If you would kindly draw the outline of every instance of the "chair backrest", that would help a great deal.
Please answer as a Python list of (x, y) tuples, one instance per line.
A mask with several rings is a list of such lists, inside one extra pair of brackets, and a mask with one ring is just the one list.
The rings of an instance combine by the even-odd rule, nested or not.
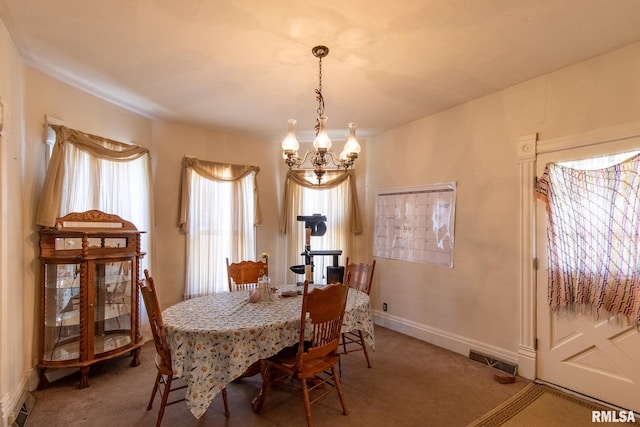
[(237, 263), (229, 263), (229, 258), (226, 258), (228, 279), (229, 288), (230, 292), (241, 290), (246, 290), (256, 288), (257, 286), (258, 279), (264, 275), (268, 275), (268, 263), (265, 261), (249, 261), (245, 260)]
[(348, 256), (346, 260), (345, 277), (346, 278), (348, 273), (350, 273), (349, 279), (345, 279), (345, 282), (349, 284), (350, 287), (357, 289), (368, 294), (370, 294), (373, 276), (375, 268), (376, 260), (374, 259), (371, 264), (359, 263), (349, 264), (349, 260)]
[[(349, 287), (345, 284), (337, 283), (331, 284), (321, 288), (315, 288), (309, 291), (309, 283), (305, 280), (302, 305), (301, 320), (301, 331), (296, 361), (299, 369), (311, 359), (317, 359), (336, 354), (339, 343)], [(312, 333), (309, 345), (304, 342), (309, 339), (305, 336), (306, 322), (312, 321)]]
[(145, 280), (139, 280), (138, 285), (144, 301), (150, 324), (156, 350), (161, 362), (162, 366), (171, 369), (171, 356), (159, 302), (153, 278), (149, 276), (149, 272), (146, 268), (144, 271), (145, 276)]

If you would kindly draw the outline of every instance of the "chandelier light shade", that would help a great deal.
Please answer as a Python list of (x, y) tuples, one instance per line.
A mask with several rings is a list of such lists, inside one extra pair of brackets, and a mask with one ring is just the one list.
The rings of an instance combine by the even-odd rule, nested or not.
[(343, 150), (338, 157), (331, 149), (332, 142), (327, 133), (327, 118), (324, 114), (324, 99), (322, 93), (322, 59), (328, 55), (329, 49), (325, 46), (317, 46), (312, 49), (313, 55), (319, 59), (319, 82), (318, 87), (315, 91), (318, 104), (315, 130), (316, 134), (313, 144), (313, 149), (309, 149), (302, 158), (299, 154), (299, 143), (295, 134), (295, 126), (297, 121), (289, 118), (288, 125), (288, 132), (282, 143), (284, 161), (291, 170), (294, 166), (300, 168), (309, 160), (320, 185), (330, 159), (337, 169), (348, 169), (353, 167), (361, 149), (355, 135), (357, 123), (348, 123), (349, 133)]

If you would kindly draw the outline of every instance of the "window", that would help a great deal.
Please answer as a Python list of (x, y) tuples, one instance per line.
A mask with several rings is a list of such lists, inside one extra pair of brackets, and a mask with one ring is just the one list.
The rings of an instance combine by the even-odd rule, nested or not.
[(255, 167), (232, 165), (201, 161), (193, 158), (184, 158), (182, 190), (183, 196), (181, 219), (181, 226), (187, 235), (187, 250), (185, 299), (192, 298), (197, 296), (228, 291), (226, 265), (226, 257), (232, 262), (256, 259), (255, 226), (260, 220), (257, 196), (256, 176), (260, 168)]
[[(353, 235), (361, 232), (353, 171), (327, 171), (327, 182), (321, 186), (315, 185), (316, 177), (312, 171), (290, 171), (287, 179), (286, 202), (281, 223), (281, 231), (289, 230), (287, 241), (288, 248), (287, 255), (288, 266), (304, 264), (305, 260), (303, 254), (305, 247), (305, 221), (297, 221), (297, 216), (309, 216), (315, 214), (320, 214), (327, 217), (326, 225), (328, 231), (322, 236), (311, 236), (311, 250), (342, 250), (342, 264), (347, 256), (354, 257), (351, 252), (353, 247)], [(334, 262), (332, 257), (315, 256), (314, 260), (314, 283), (326, 283), (326, 267)], [(293, 283), (304, 280), (304, 276), (287, 271), (287, 283)]]
[(55, 144), (51, 150), (47, 149), (49, 160), (36, 220), (37, 224), (45, 226), (54, 226), (56, 218), (72, 212), (81, 212), (94, 209), (117, 215), (133, 223), (137, 229), (147, 232), (142, 235), (141, 250), (147, 254), (141, 261), (141, 272), (151, 264), (151, 248), (150, 241), (152, 234), (151, 221), (151, 171), (148, 150), (145, 148), (106, 139), (54, 124), (48, 129), (55, 133)]

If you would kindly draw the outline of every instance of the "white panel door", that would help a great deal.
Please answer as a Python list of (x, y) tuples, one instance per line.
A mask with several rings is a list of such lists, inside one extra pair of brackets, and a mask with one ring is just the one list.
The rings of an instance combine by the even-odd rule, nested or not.
[[(635, 326), (629, 326), (624, 322), (597, 320), (590, 316), (584, 315), (550, 313), (547, 295), (547, 249), (546, 226), (547, 220), (544, 203), (536, 201), (536, 240), (538, 261), (537, 286), (537, 378), (634, 412), (640, 412), (640, 335)], [(622, 141), (540, 155), (537, 158), (537, 176), (541, 176), (547, 163), (568, 160), (573, 160), (613, 153), (640, 149), (640, 138), (633, 138)]]

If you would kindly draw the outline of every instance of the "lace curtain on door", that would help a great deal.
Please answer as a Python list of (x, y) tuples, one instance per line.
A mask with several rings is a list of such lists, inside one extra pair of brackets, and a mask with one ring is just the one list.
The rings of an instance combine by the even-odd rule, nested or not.
[(548, 303), (554, 311), (564, 309), (590, 312), (597, 316), (604, 312), (610, 316), (623, 317), (640, 324), (640, 155), (636, 155), (610, 167), (591, 170), (580, 170), (552, 163), (546, 166), (544, 174), (538, 180), (536, 196), (545, 203), (548, 215), (547, 237), (548, 241), (549, 275)]

